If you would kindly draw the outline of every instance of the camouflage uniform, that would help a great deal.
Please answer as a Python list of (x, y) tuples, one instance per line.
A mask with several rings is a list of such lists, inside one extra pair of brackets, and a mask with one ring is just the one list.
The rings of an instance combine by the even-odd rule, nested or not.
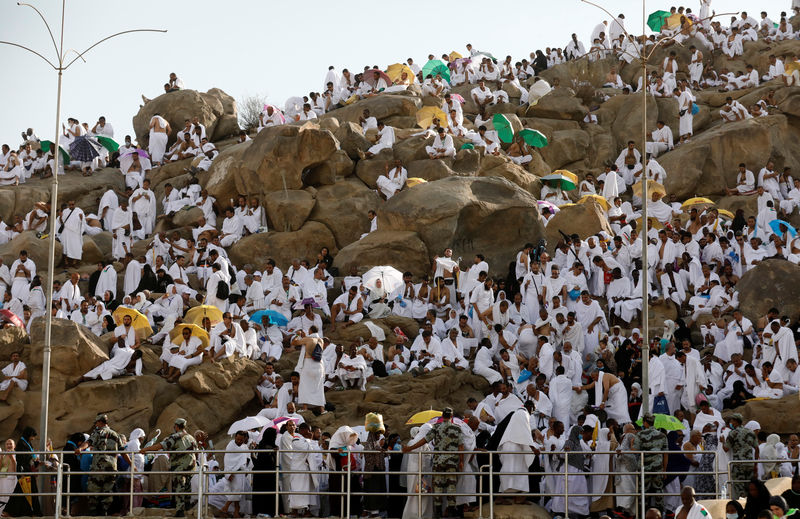
[[(653, 427), (649, 427), (638, 432), (633, 441), (632, 450), (637, 451), (645, 451), (658, 452), (658, 454), (647, 454), (643, 456), (644, 470), (646, 475), (644, 477), (644, 491), (654, 502), (654, 507), (663, 512), (664, 510), (664, 504), (663, 493), (664, 489), (663, 468), (663, 454), (659, 451), (664, 451), (668, 450), (668, 444), (666, 436), (661, 432)], [(652, 471), (655, 474), (646, 474)]]
[[(198, 446), (194, 437), (184, 431), (174, 433), (165, 439), (161, 444), (164, 451), (191, 451), (198, 450)], [(175, 453), (169, 455), (170, 461), (170, 470), (174, 472), (183, 472), (196, 470), (196, 459), (194, 453), (188, 452), (183, 454)], [(181, 473), (172, 474), (172, 491), (177, 493), (182, 492), (191, 492), (191, 474)], [(174, 495), (176, 511), (181, 512), (187, 510), (191, 495)]]
[[(758, 444), (755, 434), (750, 430), (741, 425), (730, 431), (725, 441), (725, 446), (729, 451), (732, 460), (754, 460), (754, 450)], [(734, 482), (733, 487), (732, 499), (746, 496), (747, 486), (750, 480), (753, 476), (753, 465), (746, 463), (736, 463), (731, 466), (731, 477)]]
[[(102, 427), (94, 429), (88, 441), (92, 448), (92, 456), (91, 471), (117, 471), (117, 454), (103, 454), (104, 451), (114, 451), (121, 450), (123, 443), (121, 437), (106, 424)], [(99, 515), (108, 515), (113, 502), (113, 496), (107, 494), (114, 492), (114, 487), (116, 476), (112, 474), (107, 475), (90, 475), (87, 484), (87, 491), (91, 493), (89, 497), (89, 505), (91, 510)]]
[[(455, 454), (434, 454), (432, 462), (432, 471), (437, 472), (458, 472), (460, 459), (459, 446), (463, 445), (462, 433), (459, 426), (450, 422), (441, 422), (433, 427), (426, 435), (426, 440), (430, 443), (434, 443), (434, 451), (455, 451)], [(438, 474), (433, 476), (432, 483), (433, 491), (438, 494), (446, 494), (448, 508), (456, 506), (455, 497), (451, 494), (456, 492), (458, 475)], [(435, 500), (435, 512), (437, 516), (441, 509), (442, 495), (436, 495)]]

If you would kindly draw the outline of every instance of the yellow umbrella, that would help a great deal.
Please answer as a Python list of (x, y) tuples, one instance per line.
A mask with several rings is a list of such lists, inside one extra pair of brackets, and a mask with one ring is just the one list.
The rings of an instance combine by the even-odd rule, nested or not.
[(788, 63), (785, 63), (784, 68), (784, 75), (787, 76), (791, 76), (794, 71), (800, 70), (800, 61), (792, 61)]
[(449, 61), (454, 61), (454, 60), (463, 58), (463, 56), (459, 53), (456, 51), (452, 51), (449, 55)]
[[(648, 194), (652, 194), (654, 192), (658, 192), (662, 194), (662, 195), (666, 195), (666, 191), (663, 185), (657, 182), (648, 179), (647, 188)], [(633, 185), (633, 195), (640, 198), (642, 197), (642, 180)]]
[(610, 205), (608, 201), (602, 196), (594, 194), (587, 194), (580, 198), (577, 203), (582, 204), (586, 204), (590, 201), (593, 201), (604, 208), (607, 212), (610, 207)]
[(414, 186), (422, 184), (427, 183), (427, 180), (417, 177), (412, 177), (407, 179), (406, 183), (406, 187), (414, 187)]
[(438, 118), (441, 127), (447, 127), (447, 116), (439, 107), (433, 106), (426, 106), (417, 111), (416, 118), (418, 124), (421, 128), (426, 129), (430, 126), (434, 118)]
[[(653, 228), (658, 230), (663, 228), (664, 226), (659, 220), (653, 217), (648, 217), (648, 220)], [(642, 216), (636, 220), (637, 225), (637, 229), (640, 233), (644, 229), (642, 220)]]
[(734, 214), (730, 211), (723, 209), (717, 209), (719, 216), (724, 217), (730, 219), (734, 219)]
[(401, 63), (397, 63), (391, 65), (387, 68), (386, 73), (393, 82), (394, 82), (401, 78), (402, 74), (405, 72), (410, 83), (415, 83), (416, 77), (412, 69), (406, 65)]
[(192, 333), (192, 336), (199, 338), (204, 348), (207, 348), (209, 344), (209, 336), (206, 330), (195, 324), (181, 323), (183, 324), (177, 324), (169, 333), (171, 341), (174, 341), (178, 337), (182, 335), (182, 330), (186, 328), (190, 329)]
[(222, 311), (218, 308), (212, 305), (199, 305), (188, 310), (184, 318), (185, 322), (202, 326), (202, 321), (204, 317), (208, 317), (210, 320), (212, 325), (222, 321)]
[(438, 418), (442, 415), (442, 411), (432, 410), (428, 410), (426, 411), (418, 412), (408, 419), (405, 425), (420, 425), (425, 423), (434, 418)]
[(153, 334), (153, 331), (147, 317), (138, 311), (132, 308), (120, 306), (113, 312), (112, 316), (115, 322), (118, 326), (122, 324), (124, 315), (130, 316), (132, 321), (131, 326), (135, 329), (137, 336), (141, 339), (146, 338)]
[(695, 197), (687, 200), (681, 205), (681, 209), (685, 209), (696, 206), (711, 206), (715, 205), (713, 201), (707, 198), (703, 197)]

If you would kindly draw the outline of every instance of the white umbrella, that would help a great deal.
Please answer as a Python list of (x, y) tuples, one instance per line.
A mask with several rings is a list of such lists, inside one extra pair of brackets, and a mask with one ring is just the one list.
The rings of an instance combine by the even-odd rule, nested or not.
[(139, 153), (140, 150), (136, 150), (128, 153), (119, 157), (120, 169), (124, 175), (126, 174), (131, 166), (133, 161), (133, 156), (138, 154), (140, 159), (140, 163), (143, 171), (152, 169), (151, 161), (147, 158), (145, 153)]
[(249, 416), (241, 420), (234, 422), (230, 427), (228, 431), (228, 435), (233, 435), (239, 431), (249, 431), (255, 429), (259, 429), (271, 423), (270, 420), (262, 416), (257, 415), (255, 416)]
[(370, 288), (376, 288), (376, 281), (380, 279), (383, 288), (387, 293), (391, 293), (403, 285), (403, 274), (398, 270), (390, 266), (375, 266), (362, 276), (362, 282), (365, 287)]

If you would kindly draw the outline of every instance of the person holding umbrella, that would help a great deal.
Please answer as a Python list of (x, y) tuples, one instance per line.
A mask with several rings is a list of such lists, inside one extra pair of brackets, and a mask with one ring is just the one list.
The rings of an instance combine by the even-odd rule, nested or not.
[(196, 457), (192, 451), (198, 450), (197, 440), (185, 430), (187, 422), (184, 418), (177, 418), (174, 423), (174, 433), (169, 436), (159, 443), (151, 445), (140, 450), (140, 455), (148, 452), (161, 450), (174, 451), (169, 454), (170, 464), (170, 469), (173, 473), (172, 478), (172, 491), (178, 493), (174, 496), (176, 511), (175, 517), (185, 517), (185, 511), (190, 501), (191, 496), (183, 493), (191, 492), (191, 472), (195, 470), (196, 464)]

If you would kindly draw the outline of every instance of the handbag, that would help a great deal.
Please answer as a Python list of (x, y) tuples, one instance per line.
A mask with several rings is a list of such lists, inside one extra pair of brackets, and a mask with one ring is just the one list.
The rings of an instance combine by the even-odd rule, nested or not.
[(670, 412), (666, 397), (662, 395), (658, 395), (654, 397), (653, 404), (653, 413), (664, 414), (669, 415)]
[(743, 329), (740, 323), (737, 320), (737, 324), (740, 329), (742, 333), (742, 336), (743, 348), (748, 348), (752, 349), (752, 342), (750, 338), (745, 334)]

